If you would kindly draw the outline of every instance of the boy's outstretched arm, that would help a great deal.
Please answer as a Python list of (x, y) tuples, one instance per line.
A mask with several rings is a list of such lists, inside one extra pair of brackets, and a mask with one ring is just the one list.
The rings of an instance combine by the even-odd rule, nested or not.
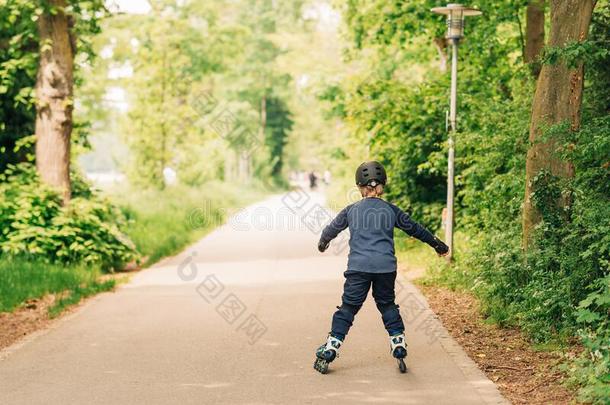
[(318, 245), (318, 250), (323, 253), (328, 247), (330, 243), (341, 231), (345, 230), (348, 226), (347, 214), (349, 206), (341, 211), (331, 222), (330, 224), (326, 226), (322, 232)]
[(437, 254), (443, 256), (447, 254), (449, 250), (448, 246), (442, 241), (431, 233), (427, 229), (411, 219), (409, 215), (394, 205), (393, 207), (396, 213), (396, 222), (395, 226), (409, 235), (418, 239), (434, 248)]

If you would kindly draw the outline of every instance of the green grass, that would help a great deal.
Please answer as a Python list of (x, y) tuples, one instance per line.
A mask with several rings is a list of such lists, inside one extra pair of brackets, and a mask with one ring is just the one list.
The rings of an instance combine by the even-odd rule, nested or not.
[(111, 290), (115, 287), (116, 283), (112, 278), (108, 280), (100, 281), (97, 280), (81, 285), (69, 290), (67, 295), (63, 296), (59, 299), (49, 308), (48, 312), (50, 317), (53, 318), (61, 314), (66, 309), (73, 305), (78, 304), (82, 299), (99, 293)]
[(400, 231), (395, 231), (395, 240), (396, 256), (401, 267), (408, 270), (421, 268), (426, 269), (441, 262), (444, 260), (438, 257), (433, 249), (428, 245), (401, 233)]
[[(116, 190), (107, 196), (128, 215), (129, 222), (123, 230), (135, 244), (139, 252), (148, 259), (142, 264), (147, 266), (163, 258), (177, 253), (216, 227), (223, 224), (229, 214), (263, 197), (270, 192), (260, 185), (240, 186), (214, 182), (198, 189), (176, 186), (162, 191), (156, 190)], [(58, 294), (59, 299), (49, 309), (49, 317), (56, 317), (68, 307), (79, 302), (84, 298), (113, 288), (116, 284), (115, 280), (100, 281), (101, 271), (90, 266), (80, 265), (57, 265), (40, 261), (17, 258), (0, 258), (0, 312), (11, 312), (28, 300), (42, 297), (47, 294)]]
[(472, 242), (468, 236), (461, 232), (457, 232), (454, 236), (454, 264), (450, 267), (444, 258), (436, 258), (427, 265), (426, 277), (419, 281), (425, 285), (434, 285), (443, 286), (455, 291), (472, 291), (476, 283), (477, 274), (466, 264), (462, 263), (465, 254), (472, 249)]
[(114, 288), (114, 280), (99, 283), (100, 271), (86, 266), (76, 266), (54, 265), (39, 261), (17, 258), (11, 259), (0, 259), (0, 312), (10, 312), (27, 300), (41, 297), (47, 294), (58, 293), (67, 293), (63, 303), (56, 302), (53, 310), (57, 311), (64, 308), (68, 305), (78, 303), (82, 297)]
[(178, 186), (160, 190), (128, 190), (116, 191), (109, 195), (110, 199), (124, 210), (130, 222), (124, 231), (135, 244), (138, 250), (146, 260), (143, 264), (148, 266), (165, 257), (176, 254), (211, 230), (223, 224), (228, 216), (240, 208), (244, 207), (264, 197), (269, 191), (258, 185), (244, 186), (214, 182), (197, 189)]

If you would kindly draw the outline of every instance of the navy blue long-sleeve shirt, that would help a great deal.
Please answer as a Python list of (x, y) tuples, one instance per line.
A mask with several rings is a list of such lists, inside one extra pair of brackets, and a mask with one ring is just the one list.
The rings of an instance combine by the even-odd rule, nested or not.
[(349, 245), (350, 249), (347, 270), (375, 273), (396, 272), (397, 264), (394, 243), (394, 228), (397, 228), (435, 248), (440, 243), (436, 237), (425, 228), (411, 219), (409, 215), (396, 206), (379, 198), (365, 198), (344, 208), (322, 232), (320, 241), (326, 244), (335, 238), (342, 231), (349, 227), (350, 235)]

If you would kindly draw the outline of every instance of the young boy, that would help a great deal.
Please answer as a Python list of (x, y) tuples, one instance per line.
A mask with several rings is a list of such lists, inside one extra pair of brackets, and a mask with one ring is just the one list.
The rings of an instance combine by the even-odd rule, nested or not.
[(393, 236), (394, 228), (398, 228), (408, 234), (430, 245), (440, 256), (448, 254), (448, 246), (394, 205), (385, 201), (380, 198), (387, 180), (386, 171), (380, 163), (372, 161), (363, 163), (357, 169), (355, 178), (363, 199), (344, 208), (322, 232), (318, 246), (319, 252), (324, 252), (328, 247), (330, 242), (342, 231), (349, 227), (350, 234), (348, 262), (341, 305), (332, 317), (332, 327), (326, 343), (318, 348), (314, 368), (323, 374), (327, 372), (329, 363), (333, 361), (369, 291), (372, 285), (372, 294), (390, 338), (391, 353), (398, 361), (401, 372), (407, 371), (403, 360), (407, 355), (404, 331), (404, 325), (395, 301), (395, 284), (397, 265)]

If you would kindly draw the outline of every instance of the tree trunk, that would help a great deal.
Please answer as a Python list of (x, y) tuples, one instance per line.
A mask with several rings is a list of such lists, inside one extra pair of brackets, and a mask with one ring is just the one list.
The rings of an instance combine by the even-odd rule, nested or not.
[[(558, 139), (540, 139), (543, 127), (568, 121), (572, 130), (578, 130), (580, 123), (580, 112), (582, 99), (584, 68), (583, 63), (570, 70), (563, 61), (553, 65), (543, 65), (539, 76), (533, 102), (529, 137), (530, 143), (526, 163), (526, 185), (523, 218), (523, 242), (526, 250), (531, 239), (532, 230), (540, 220), (540, 212), (532, 205), (531, 196), (535, 190), (532, 181), (541, 171), (545, 170), (558, 177), (568, 178), (573, 176), (574, 168), (570, 163), (560, 160), (556, 153)], [(562, 47), (571, 42), (586, 40), (595, 0), (551, 0), (551, 28), (549, 46)], [(564, 200), (563, 205), (570, 202)]]
[(248, 152), (243, 150), (238, 152), (239, 172), (239, 178), (242, 183), (248, 182), (250, 178), (249, 176), (250, 164), (250, 160), (251, 158)]
[(526, 13), (526, 33), (524, 55), (524, 59), (525, 63), (530, 64), (532, 74), (536, 79), (540, 72), (541, 66), (539, 60), (541, 52), (544, 46), (545, 28), (545, 21), (544, 0), (530, 0), (527, 6)]
[(234, 170), (233, 156), (230, 152), (229, 150), (225, 155), (224, 162), (224, 168), (223, 172), (224, 172), (223, 180), (227, 182), (231, 181), (235, 179)]
[(45, 12), (38, 18), (38, 28), (40, 39), (40, 61), (36, 84), (37, 112), (35, 130), (37, 140), (36, 145), (36, 165), (42, 181), (60, 190), (65, 205), (69, 202), (71, 194), (70, 179), (70, 140), (72, 128), (73, 94), (73, 72), (74, 50), (72, 44), (69, 19), (65, 12), (66, 0), (51, 0), (47, 3), (57, 12)]
[[(261, 142), (265, 142), (265, 133), (267, 125), (267, 98), (266, 94), (263, 94), (260, 104), (260, 133), (259, 138)], [(250, 152), (249, 157), (248, 165), (249, 175), (250, 179), (252, 172), (252, 167), (253, 163), (251, 158), (252, 154)]]

